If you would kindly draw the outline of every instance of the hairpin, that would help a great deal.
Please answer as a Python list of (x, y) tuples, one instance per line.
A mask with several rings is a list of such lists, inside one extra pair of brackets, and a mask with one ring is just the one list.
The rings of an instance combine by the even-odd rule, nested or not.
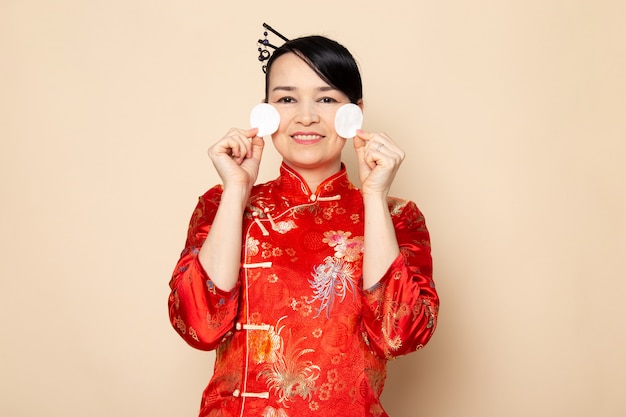
[[(271, 53), (267, 48), (277, 49), (277, 47), (269, 42), (268, 38), (268, 30), (274, 34), (279, 37), (286, 42), (286, 41), (290, 40), (284, 36), (265, 23), (263, 23), (263, 27), (267, 30), (263, 32), (264, 39), (258, 39), (258, 44), (263, 45), (257, 48), (259, 53), (258, 59), (261, 63), (270, 59)], [(262, 67), (263, 72), (265, 73), (268, 67), (264, 64)]]

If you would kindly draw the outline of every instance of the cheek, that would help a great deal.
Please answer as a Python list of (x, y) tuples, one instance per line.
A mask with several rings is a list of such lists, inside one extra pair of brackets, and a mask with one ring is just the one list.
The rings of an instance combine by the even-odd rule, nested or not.
[(338, 109), (339, 108), (333, 108), (329, 109), (325, 109), (324, 111), (320, 111), (320, 116), (326, 125), (332, 127), (334, 132), (334, 125), (336, 113)]
[(292, 117), (292, 116), (289, 111), (282, 110), (278, 110), (280, 117), (280, 123), (278, 129), (278, 130), (282, 132), (285, 131), (289, 124)]

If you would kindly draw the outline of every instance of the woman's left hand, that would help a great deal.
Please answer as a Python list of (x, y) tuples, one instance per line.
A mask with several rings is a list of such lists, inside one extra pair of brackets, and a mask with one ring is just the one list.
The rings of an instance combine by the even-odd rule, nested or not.
[(361, 186), (361, 190), (364, 195), (382, 195), (386, 197), (388, 193), (394, 178), (405, 156), (404, 151), (397, 146), (385, 133), (373, 133), (357, 130), (357, 134), (353, 140), (354, 147), (356, 154), (358, 163)]

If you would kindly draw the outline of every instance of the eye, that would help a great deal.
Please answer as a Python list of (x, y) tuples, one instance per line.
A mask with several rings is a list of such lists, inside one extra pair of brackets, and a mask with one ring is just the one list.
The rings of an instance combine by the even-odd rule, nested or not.
[(319, 100), (322, 103), (336, 103), (338, 102), (335, 98), (331, 97), (324, 97)]
[(294, 103), (295, 101), (296, 100), (292, 97), (288, 96), (280, 98), (275, 102), (280, 103)]

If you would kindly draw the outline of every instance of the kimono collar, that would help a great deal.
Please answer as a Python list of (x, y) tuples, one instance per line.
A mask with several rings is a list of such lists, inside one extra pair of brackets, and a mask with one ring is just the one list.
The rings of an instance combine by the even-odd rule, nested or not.
[(301, 198), (312, 202), (317, 201), (332, 201), (341, 199), (341, 195), (355, 188), (348, 178), (345, 165), (341, 163), (341, 170), (320, 183), (314, 193), (309, 189), (308, 185), (301, 175), (283, 162), (280, 168), (280, 176), (278, 179), (278, 187), (283, 193), (299, 200)]

